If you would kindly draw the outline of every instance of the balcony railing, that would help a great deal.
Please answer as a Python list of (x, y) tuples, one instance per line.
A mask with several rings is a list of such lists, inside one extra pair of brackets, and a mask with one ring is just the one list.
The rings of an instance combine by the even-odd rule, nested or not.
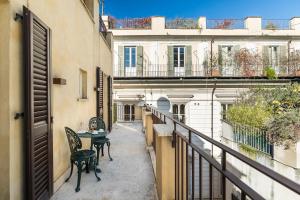
[[(147, 106), (147, 110), (152, 113), (153, 123), (164, 124), (172, 130), (171, 136), (173, 141), (163, 143), (160, 141), (155, 143), (160, 145), (158, 152), (161, 153), (162, 144), (171, 146), (162, 148), (170, 148), (175, 148), (174, 155), (168, 155), (170, 158), (175, 157), (175, 163), (166, 165), (169, 167), (166, 171), (174, 171), (175, 178), (170, 178), (175, 181), (167, 184), (174, 184), (174, 192), (175, 199), (240, 199), (244, 200), (246, 199), (261, 200), (271, 198), (263, 192), (269, 190), (273, 186), (271, 197), (278, 200), (278, 195), (284, 196), (288, 199), (295, 199), (299, 198), (300, 192), (300, 185), (284, 176), (236, 151), (204, 134), (174, 119), (172, 115), (161, 113), (155, 108)], [(252, 176), (250, 178), (251, 183), (247, 183), (242, 179), (240, 173), (234, 172), (234, 169), (241, 170), (246, 168), (250, 168), (254, 171), (249, 175), (253, 176), (254, 172), (260, 174), (255, 181)], [(209, 151), (202, 146), (204, 141), (212, 146)], [(231, 163), (232, 160), (238, 160), (239, 165), (234, 167)], [(263, 190), (256, 185), (259, 183), (265, 186)], [(214, 148), (218, 155), (212, 152)], [(159, 191), (160, 195), (166, 191)], [(216, 179), (216, 174), (221, 175)], [(158, 154), (158, 160), (162, 156)], [(170, 177), (158, 177), (165, 179)], [(169, 153), (174, 151), (167, 150)], [(265, 179), (268, 181), (266, 185)]]
[(199, 28), (198, 23), (199, 22), (195, 19), (189, 18), (177, 18), (175, 19), (170, 19), (166, 20), (165, 27), (167, 29), (195, 29)]
[(263, 19), (262, 22), (262, 29), (269, 30), (289, 30), (290, 28), (290, 20), (282, 19)]
[(208, 19), (206, 23), (207, 29), (240, 29), (244, 29), (244, 20), (242, 19)]
[[(250, 68), (252, 69), (243, 69), (237, 66), (221, 66), (212, 70), (210, 67), (206, 67), (202, 65), (194, 65), (182, 67), (174, 67), (171, 71), (167, 64), (151, 65), (149, 64), (142, 67), (133, 67), (129, 68), (122, 66), (116, 66), (114, 72), (114, 77), (246, 77), (244, 78), (251, 77), (265, 77), (264, 69), (263, 65), (257, 65)], [(278, 77), (296, 76), (300, 76), (300, 66), (292, 66), (288, 67), (274, 67), (275, 72), (276, 72)]]
[(151, 17), (141, 18), (132, 18), (118, 19), (111, 17), (109, 17), (108, 21), (109, 25), (109, 29), (151, 29)]

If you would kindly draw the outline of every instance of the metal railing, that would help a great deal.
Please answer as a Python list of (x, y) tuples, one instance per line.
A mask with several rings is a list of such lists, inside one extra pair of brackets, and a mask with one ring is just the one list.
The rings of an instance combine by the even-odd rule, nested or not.
[(107, 33), (107, 29), (103, 20), (101, 16), (99, 16), (99, 31), (102, 33), (106, 34)]
[(167, 29), (197, 29), (199, 28), (198, 23), (199, 22), (195, 19), (189, 18), (177, 18), (175, 19), (170, 19), (166, 20), (165, 27)]
[(233, 129), (234, 136), (233, 138), (234, 142), (238, 142), (237, 143), (246, 145), (264, 153), (268, 154), (273, 157), (273, 145), (268, 141), (266, 131), (264, 130), (249, 126), (235, 123), (232, 123), (226, 122), (232, 125)]
[(245, 28), (244, 21), (243, 19), (208, 19), (206, 22), (206, 28), (209, 29), (239, 29), (243, 29)]
[[(152, 112), (153, 119), (157, 122), (167, 124), (173, 127), (173, 135), (172, 144), (175, 149), (175, 167), (175, 199), (195, 199), (195, 192), (196, 186), (195, 177), (195, 173), (199, 174), (197, 186), (199, 190), (199, 199), (202, 199), (204, 190), (203, 185), (208, 183), (209, 187), (208, 189), (209, 193), (208, 199), (215, 199), (214, 194), (214, 187), (213, 172), (218, 172), (221, 176), (220, 181), (221, 197), (216, 197), (216, 198), (225, 200), (227, 195), (228, 189), (226, 186), (229, 183), (240, 190), (239, 197), (240, 199), (244, 200), (248, 199), (261, 200), (265, 199), (265, 197), (247, 184), (236, 174), (229, 169), (228, 159), (233, 158), (238, 160), (247, 166), (259, 172), (264, 175), (273, 182), (277, 183), (294, 194), (299, 198), (300, 192), (300, 185), (297, 183), (281, 175), (267, 167), (251, 159), (206, 135), (176, 120), (171, 116), (161, 113), (155, 108), (147, 106), (147, 109)], [(212, 148), (218, 148), (220, 151), (220, 161), (196, 143), (194, 137), (205, 141), (211, 144)], [(207, 163), (208, 169), (208, 179), (202, 179), (204, 174), (203, 167), (204, 163)], [(195, 158), (196, 156), (198, 159), (198, 168), (195, 168)], [(188, 159), (183, 159), (189, 157), (191, 160), (191, 164)], [(234, 195), (232, 191), (230, 195)]]
[(109, 29), (151, 29), (151, 17), (141, 18), (132, 18), (118, 19), (111, 17), (110, 16), (108, 20), (109, 22)]
[(290, 28), (290, 20), (286, 19), (263, 19), (262, 22), (262, 29), (269, 30), (289, 30)]

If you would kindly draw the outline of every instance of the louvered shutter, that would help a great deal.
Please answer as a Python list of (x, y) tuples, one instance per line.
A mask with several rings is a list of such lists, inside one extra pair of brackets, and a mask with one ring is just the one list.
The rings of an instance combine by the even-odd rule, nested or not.
[(96, 70), (96, 105), (96, 111), (97, 117), (99, 117), (103, 118), (103, 71), (99, 68), (101, 67), (97, 67)]
[(119, 58), (118, 62), (119, 60), (118, 72), (118, 76), (121, 77), (125, 76), (125, 72), (124, 59), (124, 46), (118, 46), (118, 60)]
[(112, 78), (110, 75), (107, 79), (108, 85), (108, 129), (110, 133), (112, 129)]
[(267, 46), (263, 46), (262, 49), (263, 63), (264, 67), (263, 65), (264, 69), (265, 67), (269, 67), (271, 63), (270, 61), (269, 52), (269, 48), (271, 47)]
[(174, 52), (174, 47), (172, 46), (168, 46), (168, 76), (174, 76), (174, 54), (173, 50)]
[(29, 10), (25, 7), (23, 7), (24, 19), (23, 23), (24, 43), (25, 86), (25, 117), (26, 151), (26, 183), (27, 199), (38, 199), (40, 200), (49, 199), (52, 194), (53, 174), (52, 176), (53, 171), (52, 150), (53, 152), (52, 141), (51, 112), (51, 98), (50, 100), (51, 76), (50, 30), (44, 23)]
[(192, 46), (188, 45), (185, 49), (186, 49), (185, 58), (185, 75), (187, 76), (191, 76), (192, 74)]
[(137, 70), (136, 68), (137, 72), (137, 76), (140, 77), (143, 75), (143, 46), (137, 46)]
[(222, 47), (220, 44), (218, 47), (218, 62), (219, 68), (222, 68), (223, 66), (223, 58), (222, 51)]

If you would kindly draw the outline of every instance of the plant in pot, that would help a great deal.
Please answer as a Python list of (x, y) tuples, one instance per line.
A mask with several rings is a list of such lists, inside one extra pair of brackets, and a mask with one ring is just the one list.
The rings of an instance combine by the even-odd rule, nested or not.
[(206, 57), (208, 58), (203, 62), (204, 67), (207, 69), (207, 74), (211, 76), (221, 76), (221, 75), (218, 65), (218, 60), (216, 54), (209, 52), (208, 53)]
[(255, 76), (257, 73), (258, 72), (254, 69), (258, 69), (259, 66), (261, 66), (262, 60), (260, 56), (258, 55), (256, 51), (252, 51), (246, 48), (242, 48), (236, 52), (234, 57), (236, 65), (240, 66), (241, 71), (244, 76), (248, 77)]
[(268, 80), (269, 79), (277, 79), (277, 76), (275, 71), (272, 67), (268, 66), (270, 67), (266, 67), (264, 71), (264, 73)]

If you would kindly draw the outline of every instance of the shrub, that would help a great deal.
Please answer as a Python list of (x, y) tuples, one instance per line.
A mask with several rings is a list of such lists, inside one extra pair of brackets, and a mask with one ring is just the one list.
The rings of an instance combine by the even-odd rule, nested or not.
[(265, 70), (265, 74), (268, 79), (276, 79), (277, 78), (275, 70), (271, 67), (267, 67)]
[(298, 109), (294, 109), (287, 112), (284, 112), (273, 116), (266, 124), (268, 137), (271, 142), (278, 145), (283, 146), (287, 149), (293, 144), (297, 143), (297, 142), (300, 138), (300, 110)]

